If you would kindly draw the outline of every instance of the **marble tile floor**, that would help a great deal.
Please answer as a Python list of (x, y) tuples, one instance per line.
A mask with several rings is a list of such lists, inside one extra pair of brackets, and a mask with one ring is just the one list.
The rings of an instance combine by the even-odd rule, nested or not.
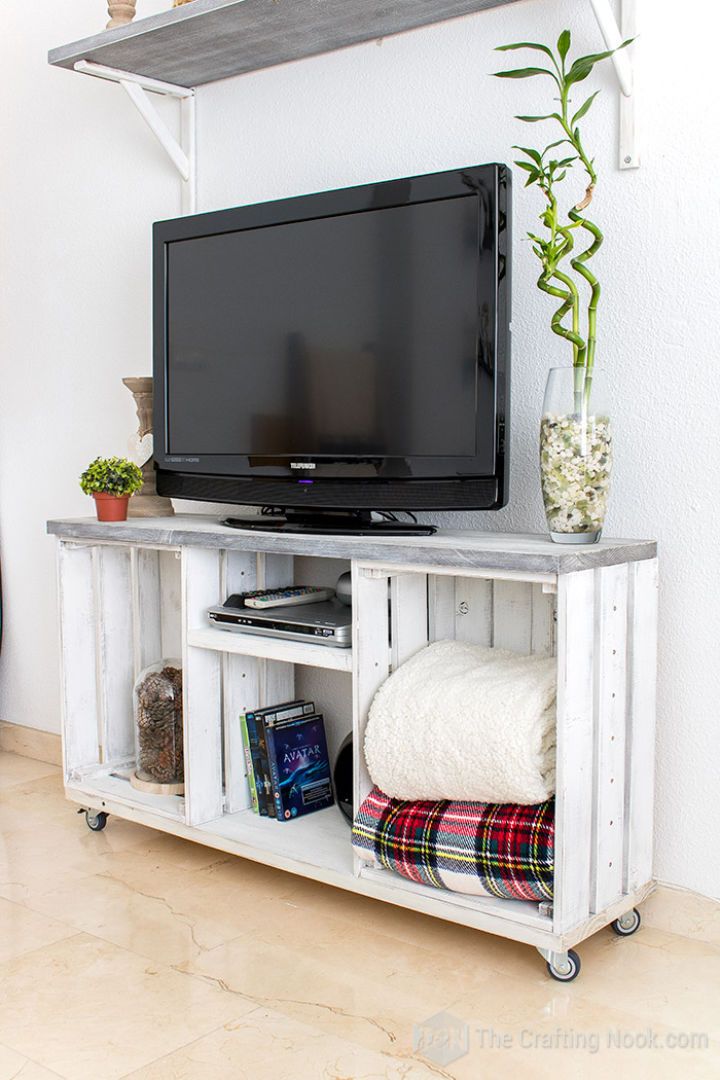
[(0, 754), (0, 1080), (272, 1080), (482, 1080), (508, 1068), (538, 1077), (708, 1078), (720, 1075), (720, 906), (692, 895), (672, 893), (672, 913), (658, 895), (647, 901), (645, 925), (635, 937), (623, 941), (605, 929), (579, 947), (584, 969), (578, 981), (566, 986), (549, 980), (536, 950), (341, 892), (111, 817), (105, 832), (92, 833), (63, 796), (59, 769), (12, 754)]

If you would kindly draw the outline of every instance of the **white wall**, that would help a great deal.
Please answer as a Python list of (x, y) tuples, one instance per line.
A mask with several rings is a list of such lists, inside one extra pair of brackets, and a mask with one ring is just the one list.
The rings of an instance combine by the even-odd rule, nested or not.
[[(660, 878), (720, 897), (720, 870), (713, 858), (720, 807), (715, 729), (720, 693), (720, 598), (714, 585), (720, 546), (720, 513), (714, 494), (720, 469), (716, 319), (720, 283), (720, 217), (714, 32), (720, 21), (711, 0), (695, 3), (693, 44), (683, 41), (676, 2), (646, 3), (638, 61), (642, 100), (643, 168), (630, 173), (616, 170), (617, 94), (610, 67), (596, 76), (603, 92), (587, 122), (587, 142), (595, 149), (601, 178), (594, 214), (606, 232), (606, 246), (595, 262), (603, 283), (599, 360), (613, 383), (617, 460), (607, 534), (660, 538), (662, 581), (658, 758), (657, 869)], [(0, 665), (0, 717), (54, 731), (59, 722), (52, 541), (42, 535), (46, 517), (90, 513), (75, 476), (95, 453), (123, 452), (134, 419), (129, 394), (119, 383), (123, 375), (149, 372), (149, 223), (179, 213), (179, 189), (164, 158), (117, 88), (45, 67), (46, 48), (94, 31), (102, 21), (102, 0), (77, 0), (70, 6), (18, 0), (4, 18), (0, 183), (0, 317), (3, 376), (0, 398), (0, 526), (5, 592), (6, 633)], [(602, 46), (588, 3), (577, 0), (525, 0), (501, 9), (208, 87), (199, 92), (200, 207), (207, 209), (486, 161), (511, 161), (510, 144), (541, 135), (512, 119), (516, 112), (534, 111), (543, 83), (493, 81), (493, 45), (517, 39), (544, 40), (569, 24), (583, 52)], [(536, 266), (522, 237), (540, 208), (536, 196), (518, 186), (515, 195), (512, 505), (501, 513), (455, 517), (452, 523), (489, 529), (543, 529), (536, 457), (538, 417), (547, 366), (566, 359), (548, 327), (550, 301), (535, 290)], [(166, 6), (138, 0), (143, 14)]]

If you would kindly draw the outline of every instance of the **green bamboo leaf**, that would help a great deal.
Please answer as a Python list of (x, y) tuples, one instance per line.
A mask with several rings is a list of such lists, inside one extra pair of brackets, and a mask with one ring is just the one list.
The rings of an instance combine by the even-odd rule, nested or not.
[(543, 68), (527, 67), (529, 68), (515, 69), (508, 71), (498, 72), (494, 73), (495, 77), (513, 79), (521, 79), (541, 75), (547, 75), (557, 82), (557, 79), (553, 72)]
[(572, 118), (571, 125), (574, 127), (577, 121), (583, 118), (589, 110), (594, 100), (600, 92), (599, 89), (589, 96), (584, 103)]
[(521, 121), (529, 123), (536, 123), (541, 121), (553, 119), (562, 122), (562, 119), (559, 114), (554, 113), (552, 114), (536, 116), (522, 115), (516, 115), (515, 118)]
[(528, 162), (524, 162), (520, 160), (514, 161), (515, 165), (525, 170), (529, 173), (537, 175), (537, 170), (535, 166)]
[(538, 183), (541, 175), (536, 172), (529, 172), (524, 186), (527, 187), (531, 186), (533, 184)]
[(553, 55), (551, 49), (541, 43), (529, 42), (517, 42), (496, 47), (495, 51), (509, 51), (527, 48), (543, 52), (551, 58)]
[(564, 61), (570, 49), (571, 41), (571, 33), (569, 29), (565, 29), (560, 35), (557, 44), (558, 51), (562, 59)]
[(632, 44), (635, 38), (630, 38), (623, 41), (617, 48), (594, 54), (590, 54), (577, 58), (574, 65), (590, 62), (594, 64), (608, 57)]
[(568, 86), (578, 83), (587, 79), (593, 70), (594, 64), (576, 66), (575, 63), (565, 79)]
[(568, 85), (582, 81), (587, 78), (597, 63), (612, 56), (617, 51), (628, 46), (634, 39), (631, 38), (624, 41), (617, 49), (607, 50), (600, 53), (590, 54), (579, 58), (574, 62), (567, 75), (566, 80)]
[(546, 153), (548, 153), (552, 149), (563, 144), (567, 143), (571, 145), (570, 140), (564, 138), (554, 142), (550, 144), (543, 150), (542, 154), (543, 158)]
[(542, 159), (541, 155), (537, 150), (517, 145), (513, 145), (512, 148), (517, 150), (525, 154), (540, 167), (542, 164)]
[(603, 54), (597, 54), (597, 58), (586, 58), (575, 61), (567, 75), (566, 80), (568, 85), (577, 83), (587, 78), (592, 71), (596, 63), (612, 55), (612, 51), (608, 51)]

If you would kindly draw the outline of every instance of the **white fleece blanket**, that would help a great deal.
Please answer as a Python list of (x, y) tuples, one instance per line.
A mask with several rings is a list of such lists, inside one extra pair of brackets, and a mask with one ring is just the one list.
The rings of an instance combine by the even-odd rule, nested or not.
[(551, 658), (530, 656), (453, 641), (441, 641), (424, 648), (392, 674), (379, 689), (370, 708), (364, 746), (368, 769), (374, 784), (391, 797), (406, 800), (464, 800), (484, 802), (534, 804), (547, 800), (555, 791), (555, 726), (556, 662)]

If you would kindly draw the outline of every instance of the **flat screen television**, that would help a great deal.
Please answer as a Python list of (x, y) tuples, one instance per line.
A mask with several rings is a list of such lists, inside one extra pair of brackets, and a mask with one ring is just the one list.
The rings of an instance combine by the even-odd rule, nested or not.
[(443, 511), (500, 508), (508, 496), (508, 456), (506, 446), (510, 349), (510, 173), (504, 165), (488, 164), (157, 222), (154, 227), (154, 319), (155, 453), (158, 492), (166, 496), (281, 509), (290, 526), (318, 527), (369, 524), (373, 510), (387, 518), (401, 511)]

